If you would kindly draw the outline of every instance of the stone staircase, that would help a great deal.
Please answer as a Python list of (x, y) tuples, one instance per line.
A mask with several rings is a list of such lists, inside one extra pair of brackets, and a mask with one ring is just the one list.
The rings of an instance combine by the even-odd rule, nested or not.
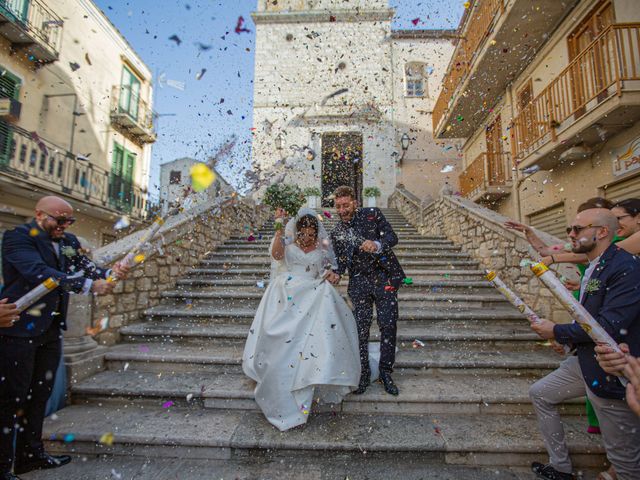
[[(394, 377), (401, 391), (398, 397), (387, 395), (379, 384), (373, 384), (363, 396), (350, 395), (340, 406), (316, 408), (304, 429), (281, 433), (266, 423), (253, 399), (253, 382), (242, 375), (241, 358), (245, 338), (268, 279), (270, 225), (254, 233), (255, 241), (240, 236), (231, 238), (176, 283), (175, 289), (164, 292), (161, 304), (148, 310), (143, 322), (120, 328), (122, 341), (106, 353), (106, 370), (72, 387), (72, 404), (47, 421), (45, 430), (51, 450), (90, 454), (135, 455), (150, 457), (213, 458), (239, 461), (250, 458), (277, 459), (320, 456), (359, 461), (365, 456), (391, 462), (401, 457), (413, 467), (436, 468), (447, 465), (528, 466), (531, 461), (547, 459), (528, 397), (528, 385), (557, 366), (561, 359), (534, 335), (523, 318), (485, 280), (475, 261), (445, 238), (422, 237), (396, 210), (383, 210), (400, 239), (395, 251), (413, 283), (399, 290), (398, 352)], [(582, 400), (564, 405), (567, 432), (576, 465), (599, 466), (604, 462), (599, 438), (587, 435)], [(100, 443), (101, 436), (109, 431), (115, 435), (113, 445)], [(346, 280), (338, 288), (346, 297)], [(324, 222), (330, 230), (335, 218)], [(425, 344), (415, 349), (414, 339)], [(375, 323), (371, 335), (377, 338)]]

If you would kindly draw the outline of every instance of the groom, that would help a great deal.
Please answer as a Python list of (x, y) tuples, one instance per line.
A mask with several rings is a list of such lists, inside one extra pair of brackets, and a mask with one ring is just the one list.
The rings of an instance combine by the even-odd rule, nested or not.
[[(399, 240), (379, 208), (358, 208), (354, 190), (348, 186), (340, 186), (334, 192), (336, 210), (341, 220), (331, 233), (331, 237), (337, 258), (338, 268), (335, 272), (341, 276), (348, 270), (349, 276), (348, 293), (354, 306), (354, 314), (357, 324), (362, 371), (358, 389), (353, 393), (360, 394), (365, 392), (370, 382), (370, 371), (368, 353), (369, 333), (372, 322), (374, 303), (381, 335), (380, 346), (380, 380), (389, 394), (398, 395), (399, 391), (390, 376), (395, 359), (396, 335), (398, 312), (397, 291), (405, 277), (404, 272), (392, 250)], [(339, 276), (335, 283), (339, 283)]]

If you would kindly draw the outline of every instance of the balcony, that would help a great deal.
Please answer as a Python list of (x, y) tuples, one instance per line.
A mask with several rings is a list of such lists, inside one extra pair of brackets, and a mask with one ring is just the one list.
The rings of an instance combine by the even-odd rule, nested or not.
[(509, 153), (504, 152), (498, 153), (489, 153), (485, 152), (477, 156), (461, 174), (459, 178), (461, 193), (464, 196), (475, 202), (491, 202), (497, 200), (510, 194), (510, 188), (512, 184), (512, 167)]
[(556, 26), (575, 5), (578, 0), (541, 0), (534, 2), (530, 0), (485, 0), (474, 2), (462, 27), (462, 37), (456, 49), (443, 82), (443, 88), (435, 104), (433, 114), (433, 129), (435, 138), (467, 138), (481, 126), (488, 113), (504, 94), (507, 87), (525, 68)]
[(578, 144), (588, 151), (590, 147), (602, 143), (606, 138), (631, 125), (640, 118), (640, 23), (612, 25), (605, 30), (514, 118), (512, 129), (514, 155), (522, 168), (535, 163), (544, 168), (551, 168), (563, 159), (562, 153)]
[(39, 0), (0, 0), (0, 34), (10, 42), (13, 49), (23, 51), (30, 60), (43, 64), (54, 62), (58, 60), (63, 27), (63, 20)]
[(104, 211), (109, 215), (123, 213), (129, 214), (136, 220), (143, 220), (146, 215), (147, 192), (131, 182), (123, 182), (105, 170), (93, 164), (78, 159), (72, 154), (53, 144), (38, 137), (19, 127), (0, 121), (0, 180), (3, 184), (2, 189), (8, 193), (10, 188), (32, 191), (40, 191), (55, 194), (61, 194)]
[(143, 144), (154, 143), (157, 138), (155, 131), (155, 121), (157, 117), (156, 113), (152, 111), (147, 102), (141, 99), (137, 93), (132, 91), (131, 86), (123, 86), (117, 85), (112, 88), (111, 120), (112, 124), (120, 129), (134, 141), (139, 144)]

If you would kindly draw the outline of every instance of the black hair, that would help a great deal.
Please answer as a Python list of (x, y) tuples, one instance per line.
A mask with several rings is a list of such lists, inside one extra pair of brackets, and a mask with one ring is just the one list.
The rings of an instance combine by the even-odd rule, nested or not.
[(315, 231), (317, 236), (319, 229), (318, 221), (316, 217), (310, 214), (306, 214), (299, 218), (296, 224), (296, 229), (298, 232), (303, 228), (313, 228)]
[(615, 203), (614, 207), (622, 208), (626, 213), (634, 217), (640, 214), (640, 199), (636, 198), (629, 198)]
[(577, 207), (577, 212), (579, 213), (585, 210), (599, 208), (604, 208), (610, 210), (614, 205), (611, 201), (602, 197), (594, 197), (589, 199)]

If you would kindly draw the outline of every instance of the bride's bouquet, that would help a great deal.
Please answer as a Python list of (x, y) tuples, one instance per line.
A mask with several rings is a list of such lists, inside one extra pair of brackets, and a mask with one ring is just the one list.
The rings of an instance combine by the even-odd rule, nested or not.
[(288, 215), (295, 216), (306, 200), (306, 199), (302, 191), (297, 185), (283, 184), (274, 184), (267, 188), (264, 196), (263, 203), (275, 209), (280, 208), (286, 211)]

